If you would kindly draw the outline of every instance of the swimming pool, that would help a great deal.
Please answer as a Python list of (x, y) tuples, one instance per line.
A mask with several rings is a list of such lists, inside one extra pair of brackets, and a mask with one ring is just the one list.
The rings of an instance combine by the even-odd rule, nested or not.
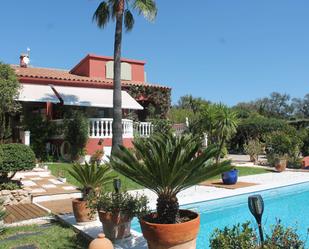
[[(203, 202), (182, 206), (185, 209), (191, 209), (199, 212), (201, 216), (201, 223), (200, 230), (197, 242), (197, 249), (204, 249), (209, 248), (209, 238), (215, 228), (222, 228), (226, 226), (231, 226), (235, 224), (244, 222), (250, 220), (254, 228), (256, 228), (255, 221), (247, 206), (248, 196), (254, 194), (261, 194), (265, 203), (265, 208), (263, 218), (263, 222), (266, 232), (270, 230), (270, 225), (275, 224), (277, 219), (280, 219), (284, 225), (291, 226), (297, 228), (298, 232), (302, 239), (306, 240), (307, 230), (309, 227), (309, 183), (304, 183), (278, 188), (242, 195)], [(141, 230), (138, 221), (134, 220), (132, 223), (132, 229), (140, 232)]]

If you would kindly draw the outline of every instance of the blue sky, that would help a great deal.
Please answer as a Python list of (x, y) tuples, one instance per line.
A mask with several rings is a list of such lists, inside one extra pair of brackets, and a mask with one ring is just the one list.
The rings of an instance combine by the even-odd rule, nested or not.
[[(288, 93), (294, 97), (300, 97), (309, 92), (309, 29), (308, 0), (196, 0), (192, 1), (166, 0), (157, 0), (159, 12), (155, 23), (150, 23), (137, 16), (134, 31), (125, 34), (123, 40), (123, 57), (138, 59), (147, 61), (146, 69), (149, 82), (165, 84), (173, 88), (173, 103), (181, 96), (187, 94), (230, 105), (268, 95), (273, 91)], [(31, 64), (35, 66), (70, 69), (83, 57), (88, 53), (94, 53), (102, 55), (113, 55), (114, 24), (110, 24), (105, 30), (98, 29), (90, 20), (99, 0), (12, 0), (1, 1), (0, 14), (0, 60), (6, 63), (18, 63), (19, 54), (31, 47)]]

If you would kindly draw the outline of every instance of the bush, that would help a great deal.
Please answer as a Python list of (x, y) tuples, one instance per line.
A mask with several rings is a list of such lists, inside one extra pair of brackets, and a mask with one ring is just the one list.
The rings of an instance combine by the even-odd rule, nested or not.
[(31, 138), (31, 142), (30, 146), (33, 150), (35, 153), (36, 157), (44, 161), (49, 161), (49, 156), (47, 151), (46, 150), (46, 145), (50, 138), (54, 135), (57, 128), (56, 124), (49, 121), (49, 120), (45, 119), (39, 114), (36, 114), (32, 115), (23, 115), (25, 116), (24, 123), (24, 129), (30, 131)]
[(152, 123), (153, 127), (153, 132), (156, 133), (162, 133), (167, 134), (171, 132), (172, 130), (172, 124), (170, 120), (164, 119), (151, 119), (150, 122)]
[(251, 223), (247, 222), (243, 224), (239, 224), (235, 225), (231, 228), (226, 227), (222, 230), (216, 229), (212, 235), (210, 241), (210, 245), (211, 249), (257, 249), (257, 243), (258, 243), (255, 231), (254, 232), (252, 228), (250, 228), (250, 224)]
[(71, 146), (70, 145), (71, 151), (71, 158), (73, 161), (77, 160), (82, 156), (84, 155), (84, 149), (87, 143), (89, 134), (88, 133), (88, 120), (84, 115), (83, 113), (76, 111), (72, 113), (70, 117), (65, 119), (65, 140), (69, 142)]
[(286, 228), (282, 225), (280, 220), (279, 220), (276, 225), (272, 227), (272, 230), (270, 235), (266, 235), (265, 245), (264, 248), (267, 249), (282, 249), (280, 248), (286, 249), (284, 248), (291, 249), (289, 248), (297, 249), (301, 249), (305, 248), (305, 243), (302, 241), (300, 239), (295, 228), (289, 228), (291, 227)]
[(91, 208), (95, 212), (96, 210), (114, 213), (115, 214), (119, 212), (126, 215), (130, 218), (132, 218), (136, 216), (140, 217), (145, 215), (148, 211), (147, 205), (148, 201), (147, 197), (143, 195), (132, 195), (127, 192), (122, 192), (118, 193), (114, 192), (108, 193), (103, 192), (98, 196), (92, 196), (90, 203)]
[(264, 145), (257, 139), (251, 139), (253, 140), (249, 140), (245, 145), (244, 143), (244, 152), (250, 156), (250, 161), (253, 161), (255, 164), (258, 160), (258, 155), (262, 153), (263, 153), (264, 147)]
[(291, 127), (286, 121), (278, 119), (272, 118), (268, 118), (258, 115), (252, 115), (246, 119), (243, 119), (239, 124), (237, 128), (237, 133), (232, 139), (230, 143), (230, 147), (235, 149), (239, 151), (243, 151), (243, 147), (246, 142), (252, 139), (257, 139), (263, 143), (263, 135), (276, 131), (285, 131), (291, 128)]
[(0, 201), (0, 235), (4, 230), (2, 222), (3, 224), (3, 220), (6, 214), (4, 208), (3, 204), (4, 202), (1, 198)]
[(270, 164), (272, 164), (273, 159), (279, 158), (281, 157), (286, 156), (289, 163), (293, 163), (297, 162), (298, 159), (300, 154), (300, 149), (303, 145), (302, 139), (294, 128), (292, 128), (288, 131), (276, 131), (266, 135), (264, 138), (266, 142), (266, 154)]
[(3, 182), (5, 183), (0, 183), (0, 191), (3, 190), (16, 190), (21, 188), (22, 187), (18, 184), (14, 182)]
[[(250, 227), (250, 221), (245, 223), (235, 225), (231, 228), (226, 227), (222, 230), (216, 229), (212, 235), (210, 241), (210, 249), (260, 249), (257, 233)], [(265, 238), (263, 249), (304, 249), (305, 243), (300, 238), (297, 233), (296, 229), (290, 228), (291, 227), (286, 228), (281, 224), (280, 219), (272, 229), (270, 234), (266, 234), (266, 240)]]
[(33, 151), (30, 147), (23, 144), (4, 144), (0, 146), (2, 150), (2, 159), (0, 165), (0, 177), (2, 181), (6, 181), (9, 179), (13, 178), (16, 172), (26, 170), (30, 170), (34, 168), (35, 166), (35, 155)]

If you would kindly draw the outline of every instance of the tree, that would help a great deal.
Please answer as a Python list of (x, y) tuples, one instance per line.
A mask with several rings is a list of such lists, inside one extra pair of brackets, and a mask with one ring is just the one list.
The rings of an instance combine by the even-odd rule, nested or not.
[(15, 113), (19, 110), (19, 105), (16, 101), (20, 87), (20, 85), (14, 70), (8, 65), (0, 62), (0, 143), (9, 138), (11, 134), (10, 119), (11, 115)]
[(147, 19), (151, 21), (156, 17), (157, 11), (155, 0), (107, 0), (101, 2), (97, 8), (93, 16), (93, 21), (95, 21), (98, 27), (103, 29), (107, 24), (110, 20), (116, 21), (115, 33), (114, 48), (114, 72), (113, 89), (114, 87), (113, 96), (113, 121), (112, 128), (113, 132), (112, 141), (112, 152), (122, 144), (122, 112), (121, 105), (122, 107), (121, 94), (121, 50), (123, 27), (123, 23), (127, 31), (133, 30), (134, 22), (134, 18), (131, 9), (136, 10), (140, 14), (141, 14)]
[(218, 162), (224, 145), (226, 141), (232, 137), (236, 132), (237, 130), (238, 122), (237, 113), (233, 111), (225, 105), (220, 104), (217, 106), (218, 110), (215, 119), (215, 126), (214, 124), (215, 129), (215, 133), (217, 137), (217, 141), (219, 146), (219, 151), (216, 158), (217, 162)]

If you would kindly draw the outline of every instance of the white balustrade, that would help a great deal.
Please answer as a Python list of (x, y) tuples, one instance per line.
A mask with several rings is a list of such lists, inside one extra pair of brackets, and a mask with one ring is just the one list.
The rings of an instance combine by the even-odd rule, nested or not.
[(138, 122), (136, 125), (136, 130), (137, 134), (143, 137), (149, 137), (153, 132), (153, 124), (152, 126), (151, 122)]
[[(89, 137), (92, 138), (112, 138), (112, 125), (113, 119), (109, 118), (93, 118), (89, 119)], [(133, 138), (133, 120), (124, 119), (122, 120), (123, 138)]]

